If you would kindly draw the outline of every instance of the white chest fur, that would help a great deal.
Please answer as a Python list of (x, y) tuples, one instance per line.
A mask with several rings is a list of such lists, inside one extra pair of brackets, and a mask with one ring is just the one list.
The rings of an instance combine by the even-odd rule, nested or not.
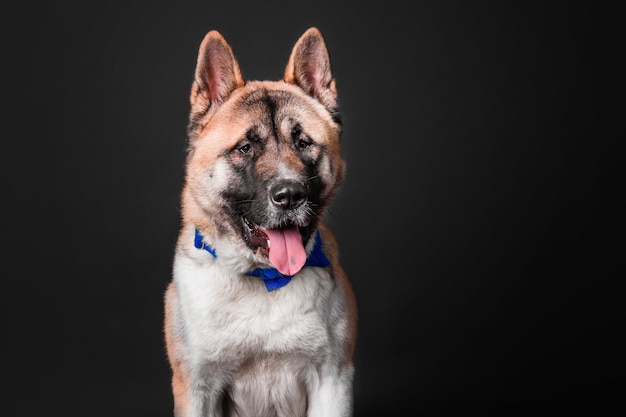
[(306, 267), (292, 279), (288, 285), (269, 293), (260, 279), (246, 276), (221, 268), (218, 262), (199, 262), (180, 253), (176, 257), (174, 269), (178, 298), (178, 311), (185, 324), (186, 343), (191, 355), (190, 359), (197, 364), (204, 362), (227, 362), (233, 365), (244, 362), (252, 356), (265, 355), (284, 355), (314, 359), (326, 358), (334, 353), (345, 335), (345, 313), (338, 290), (327, 271), (321, 268)]

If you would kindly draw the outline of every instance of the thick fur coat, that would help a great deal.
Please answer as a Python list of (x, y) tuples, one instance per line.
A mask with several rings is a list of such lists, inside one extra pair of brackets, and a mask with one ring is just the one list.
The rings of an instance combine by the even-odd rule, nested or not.
[[(355, 347), (357, 322), (356, 300), (346, 274), (340, 265), (337, 244), (322, 217), (344, 179), (345, 165), (340, 152), (341, 121), (338, 109), (337, 91), (324, 39), (316, 28), (310, 28), (295, 43), (281, 81), (245, 81), (230, 46), (218, 32), (210, 31), (201, 43), (191, 94), (185, 181), (181, 198), (182, 225), (174, 256), (173, 278), (165, 294), (165, 339), (172, 372), (172, 385), (176, 417), (224, 416), (285, 417), (346, 417), (352, 415), (353, 352)], [(260, 270), (275, 274), (265, 280), (250, 273)]]

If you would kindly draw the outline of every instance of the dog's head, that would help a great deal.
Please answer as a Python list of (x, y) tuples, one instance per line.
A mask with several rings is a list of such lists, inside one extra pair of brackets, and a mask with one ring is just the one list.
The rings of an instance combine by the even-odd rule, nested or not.
[(255, 262), (271, 264), (285, 275), (292, 275), (302, 267), (306, 259), (305, 249), (310, 242), (324, 212), (343, 180), (345, 167), (339, 148), (341, 129), (335, 82), (332, 76), (329, 57), (324, 40), (317, 28), (309, 28), (293, 46), (282, 81), (244, 81), (230, 46), (218, 32), (210, 31), (201, 43), (190, 99), (191, 109), (188, 130), (189, 143), (185, 187), (183, 194), (183, 217), (215, 240), (240, 243)]

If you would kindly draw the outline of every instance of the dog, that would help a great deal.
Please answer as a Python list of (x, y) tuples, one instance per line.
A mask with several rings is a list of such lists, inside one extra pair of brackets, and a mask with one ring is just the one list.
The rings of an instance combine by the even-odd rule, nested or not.
[(245, 80), (230, 45), (218, 31), (209, 31), (200, 44), (190, 97), (185, 174), (180, 200), (181, 226), (175, 249), (171, 280), (165, 292), (164, 342), (172, 376), (171, 382), (175, 417), (301, 417), (344, 417), (353, 415), (353, 360), (357, 331), (357, 306), (354, 291), (339, 261), (337, 242), (323, 217), (344, 180), (346, 165), (340, 150), (342, 127), (336, 86), (325, 41), (318, 29), (312, 26), (301, 35), (291, 50), (282, 81)]

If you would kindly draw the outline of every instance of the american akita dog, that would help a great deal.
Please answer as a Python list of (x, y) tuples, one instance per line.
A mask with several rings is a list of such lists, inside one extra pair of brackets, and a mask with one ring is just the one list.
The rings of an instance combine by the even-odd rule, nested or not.
[(230, 46), (217, 30), (208, 32), (200, 46), (191, 92), (185, 182), (181, 197), (182, 224), (175, 251), (172, 280), (165, 294), (165, 340), (171, 369), (175, 416), (180, 417), (220, 416), (287, 417), (317, 417), (350, 416), (353, 412), (353, 359), (357, 328), (356, 300), (348, 278), (340, 265), (336, 240), (324, 221), (324, 213), (344, 178), (345, 164), (340, 149), (341, 124), (336, 87), (324, 38), (317, 28), (310, 28), (295, 42), (281, 81), (245, 81)]

